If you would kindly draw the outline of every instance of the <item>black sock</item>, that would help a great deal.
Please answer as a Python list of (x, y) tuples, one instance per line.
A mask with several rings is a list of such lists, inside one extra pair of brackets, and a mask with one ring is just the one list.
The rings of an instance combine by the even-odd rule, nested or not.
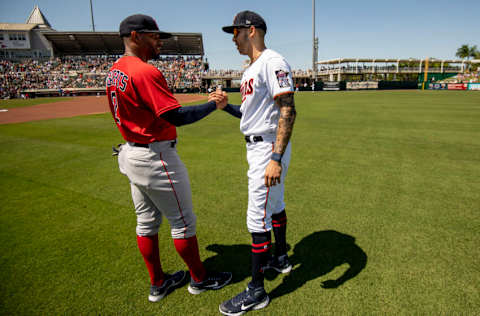
[(275, 256), (277, 257), (283, 255), (287, 253), (286, 234), (287, 222), (287, 218), (285, 210), (277, 214), (272, 214), (272, 223), (275, 240)]
[(264, 283), (264, 273), (263, 268), (266, 264), (269, 256), (269, 251), (271, 247), (271, 235), (270, 231), (263, 233), (252, 233), (252, 280), (251, 282), (254, 287), (263, 287)]

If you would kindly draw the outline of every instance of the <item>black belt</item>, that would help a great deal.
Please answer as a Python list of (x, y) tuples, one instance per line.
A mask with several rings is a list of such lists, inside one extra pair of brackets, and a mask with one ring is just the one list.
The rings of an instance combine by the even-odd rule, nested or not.
[(245, 141), (248, 143), (252, 142), (253, 139), (253, 142), (258, 142), (263, 141), (263, 140), (262, 136), (245, 136)]
[(136, 147), (140, 147), (149, 148), (149, 144), (133, 143), (131, 144)]
[[(149, 148), (149, 144), (136, 143), (132, 143), (131, 142), (132, 146), (138, 147)], [(170, 147), (175, 147), (176, 141), (176, 140), (172, 141), (171, 140)]]

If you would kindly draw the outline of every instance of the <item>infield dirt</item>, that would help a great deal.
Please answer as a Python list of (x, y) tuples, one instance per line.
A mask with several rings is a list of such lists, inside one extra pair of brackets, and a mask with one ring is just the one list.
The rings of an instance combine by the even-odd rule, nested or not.
[[(7, 124), (43, 120), (50, 119), (71, 117), (83, 115), (99, 114), (109, 112), (108, 100), (106, 96), (82, 96), (80, 97), (76, 97), (70, 100), (24, 107), (12, 108), (5, 112), (0, 112), (0, 124)], [(207, 95), (197, 94), (176, 94), (175, 96), (180, 104), (184, 104), (198, 101), (206, 99)]]

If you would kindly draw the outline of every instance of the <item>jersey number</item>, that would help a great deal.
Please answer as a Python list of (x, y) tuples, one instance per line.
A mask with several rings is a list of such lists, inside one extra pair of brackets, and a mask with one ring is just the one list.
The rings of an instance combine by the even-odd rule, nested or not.
[(114, 110), (114, 114), (115, 120), (118, 125), (121, 125), (121, 123), (120, 119), (118, 115), (118, 100), (116, 95), (116, 91), (111, 91), (111, 98), (113, 105)]

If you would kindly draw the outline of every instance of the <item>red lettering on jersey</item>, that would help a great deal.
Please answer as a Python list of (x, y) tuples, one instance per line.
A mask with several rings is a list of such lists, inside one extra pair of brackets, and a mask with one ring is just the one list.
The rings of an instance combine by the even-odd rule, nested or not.
[(252, 94), (253, 92), (253, 84), (254, 80), (253, 78), (249, 80), (248, 85), (247, 94)]
[(247, 95), (253, 94), (254, 90), (254, 85), (253, 87), (254, 79), (252, 78), (247, 81), (242, 82), (240, 90), (241, 92), (242, 98), (242, 102), (246, 100)]

